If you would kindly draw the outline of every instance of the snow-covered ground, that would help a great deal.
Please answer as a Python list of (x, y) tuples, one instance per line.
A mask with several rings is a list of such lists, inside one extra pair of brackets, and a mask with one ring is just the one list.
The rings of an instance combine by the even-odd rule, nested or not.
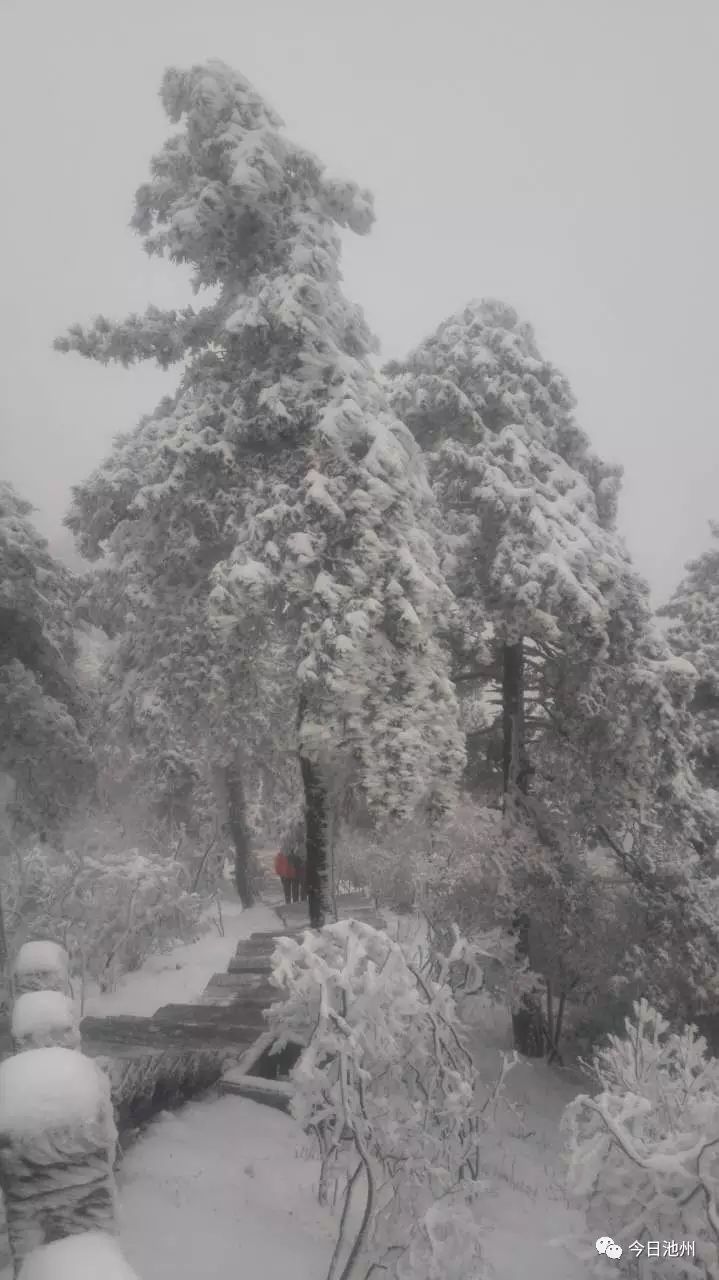
[[(569, 1204), (564, 1191), (563, 1143), (558, 1124), (565, 1106), (586, 1086), (576, 1072), (522, 1059), (507, 1075), (504, 1101), (497, 1104), (494, 1123), (484, 1137), (482, 1163), (483, 1175), (491, 1185), (485, 1203), (485, 1257), (496, 1270), (497, 1280), (519, 1280), (530, 1275), (533, 1280), (584, 1280), (590, 1272), (558, 1242), (564, 1237), (585, 1233), (584, 1215)], [(511, 1050), (510, 1019), (502, 1008), (478, 1001), (471, 1041), (473, 1054), (489, 1091), (500, 1073), (500, 1052)]]
[(302, 1157), (303, 1135), (294, 1123), (281, 1113), (238, 1097), (227, 1097), (190, 1104), (179, 1112), (159, 1118), (124, 1158), (120, 1182), (124, 1249), (140, 1280), (228, 1280), (238, 1277), (259, 1280), (315, 1280), (326, 1274), (332, 1248), (332, 1218), (318, 1206), (313, 1187), (317, 1177), (317, 1164)]

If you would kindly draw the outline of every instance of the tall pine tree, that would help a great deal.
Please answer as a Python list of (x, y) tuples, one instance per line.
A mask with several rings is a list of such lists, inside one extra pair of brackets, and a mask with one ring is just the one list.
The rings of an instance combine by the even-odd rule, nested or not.
[[(182, 575), (182, 557), (203, 565), (216, 633), (253, 668), (270, 636), (278, 639), (283, 653), (293, 652), (291, 688), (305, 799), (310, 917), (316, 927), (325, 919), (328, 780), (338, 761), (349, 761), (370, 805), (379, 813), (400, 816), (419, 802), (445, 804), (461, 767), (463, 750), (447, 661), (437, 637), (452, 606), (428, 531), (432, 498), (422, 461), (410, 433), (394, 415), (370, 360), (375, 344), (361, 313), (341, 292), (339, 228), (367, 233), (373, 221), (371, 198), (352, 184), (330, 180), (316, 158), (287, 139), (278, 117), (244, 79), (219, 62), (165, 73), (161, 97), (169, 118), (182, 125), (153, 160), (151, 181), (138, 190), (133, 224), (148, 251), (191, 266), (195, 291), (213, 291), (203, 307), (176, 313), (151, 309), (118, 325), (99, 318), (87, 332), (77, 327), (57, 345), (99, 360), (183, 362), (179, 393), (139, 429), (132, 446), (143, 463), (127, 472), (120, 448), (76, 496), (74, 523), (108, 553), (121, 595), (127, 578), (136, 583), (135, 600), (125, 623), (139, 644), (149, 645), (158, 621), (155, 583), (167, 573)], [(252, 704), (251, 680), (242, 690)]]
[[(500, 692), (503, 790), (507, 816), (530, 823), (550, 862), (566, 861), (593, 840), (611, 841), (621, 856), (630, 838), (652, 831), (657, 821), (703, 848), (716, 834), (715, 819), (688, 764), (689, 724), (687, 673), (670, 653), (653, 623), (647, 588), (636, 573), (615, 527), (620, 471), (596, 458), (575, 419), (575, 403), (566, 379), (540, 353), (532, 331), (509, 306), (494, 301), (473, 303), (445, 322), (405, 360), (387, 367), (393, 403), (426, 453), (433, 487), (443, 516), (445, 572), (464, 613), (463, 643), (455, 648), (454, 680), (472, 703), (490, 679)], [(527, 1051), (532, 1020), (525, 1008), (514, 1023), (518, 1046)], [(517, 917), (520, 952), (528, 953), (531, 921), (528, 910)], [(485, 618), (491, 624), (493, 661), (488, 662), (477, 622)]]

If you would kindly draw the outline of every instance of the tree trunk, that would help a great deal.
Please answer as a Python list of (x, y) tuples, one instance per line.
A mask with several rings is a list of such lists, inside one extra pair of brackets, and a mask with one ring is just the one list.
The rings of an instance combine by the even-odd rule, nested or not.
[(525, 728), (524, 648), (522, 639), (512, 644), (505, 643), (503, 647), (502, 682), (503, 736), (503, 787), (505, 812), (511, 803), (512, 793), (515, 788), (526, 794), (528, 786), (528, 765), (526, 749)]
[(243, 777), (239, 759), (236, 755), (230, 764), (225, 767), (224, 778), (227, 798), (228, 824), (235, 851), (234, 868), (236, 889), (244, 908), (253, 907), (255, 899), (251, 876), (251, 849), (246, 817), (246, 808)]
[[(511, 813), (516, 792), (527, 794), (529, 775), (525, 736), (524, 641), (520, 639), (512, 644), (505, 642), (503, 649), (502, 692), (503, 722), (503, 786), (505, 815)], [(526, 994), (512, 1015), (514, 1048), (525, 1056), (533, 1058), (543, 1057), (544, 1051), (541, 1005)], [(516, 959), (521, 960), (529, 959), (530, 917), (525, 913), (518, 913), (515, 922), (517, 933)]]
[(306, 839), (306, 881), (310, 926), (315, 929), (320, 929), (324, 926), (327, 912), (328, 867), (328, 800), (327, 787), (319, 765), (305, 754), (302, 747), (300, 730), (306, 709), (306, 700), (301, 696), (298, 714), (299, 757), (304, 795)]

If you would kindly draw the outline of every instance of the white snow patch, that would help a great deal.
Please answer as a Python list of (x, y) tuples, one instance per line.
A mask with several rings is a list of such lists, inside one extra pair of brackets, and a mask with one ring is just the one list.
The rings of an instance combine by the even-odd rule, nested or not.
[(23, 976), (30, 973), (46, 972), (66, 976), (68, 965), (66, 952), (60, 945), (49, 941), (32, 941), (24, 944), (18, 952), (13, 965), (13, 971), (16, 976)]
[(50, 1047), (30, 1050), (0, 1062), (0, 1135), (17, 1137), (94, 1121), (105, 1105), (109, 1105), (109, 1085), (94, 1061), (73, 1050), (59, 1047)]
[(13, 1007), (11, 1029), (13, 1038), (18, 1040), (34, 1035), (44, 1035), (54, 1031), (71, 1031), (76, 1024), (75, 1012), (71, 1000), (61, 992), (44, 990), (25, 993), (18, 998)]
[(261, 562), (253, 559), (248, 559), (241, 562), (235, 563), (230, 570), (228, 576), (228, 581), (233, 584), (237, 584), (250, 587), (263, 586), (271, 580), (269, 572)]
[(228, 1097), (189, 1105), (177, 1114), (163, 1115), (127, 1153), (120, 1169), (120, 1191), (123, 1208), (123, 1250), (143, 1280), (223, 1280), (236, 1275), (272, 1280), (313, 1280), (327, 1274), (336, 1222), (317, 1204), (315, 1190), (319, 1169), (318, 1162), (301, 1158), (306, 1139), (295, 1122), (280, 1112), (240, 1097)]
[(99, 1232), (89, 1232), (60, 1240), (34, 1250), (24, 1262), (20, 1272), (19, 1280), (138, 1280), (137, 1275), (125, 1260), (117, 1242), (107, 1234)]

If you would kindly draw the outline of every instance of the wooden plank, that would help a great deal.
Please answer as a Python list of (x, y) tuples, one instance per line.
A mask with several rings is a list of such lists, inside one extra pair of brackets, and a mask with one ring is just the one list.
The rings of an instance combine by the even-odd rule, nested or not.
[(270, 974), (272, 966), (269, 959), (261, 956), (235, 956), (230, 962), (227, 973), (234, 974)]
[(294, 1095), (294, 1088), (289, 1082), (269, 1080), (242, 1074), (235, 1069), (223, 1074), (219, 1082), (219, 1088), (222, 1093), (238, 1095), (264, 1105), (288, 1112)]
[(151, 1021), (150, 1017), (145, 1017), (129, 1015), (117, 1015), (113, 1017), (105, 1017), (101, 1018), (88, 1016), (81, 1021), (80, 1028), (83, 1038), (93, 1039), (105, 1037), (110, 1031), (122, 1040), (132, 1041), (133, 1033), (139, 1037), (147, 1033)]
[(221, 972), (213, 975), (206, 990), (211, 987), (226, 988), (231, 991), (239, 993), (269, 990), (276, 993), (277, 989), (271, 986), (265, 974)]
[(270, 929), (265, 933), (252, 933), (243, 941), (250, 942), (276, 942), (280, 938), (288, 938), (287, 929)]
[[(265, 987), (258, 987), (253, 991), (234, 991), (233, 987), (218, 987), (206, 988), (212, 997), (211, 1001), (198, 1000), (192, 1005), (165, 1005), (166, 1009), (202, 1009), (212, 1005), (212, 1000), (220, 1000), (229, 1001), (229, 1005), (247, 1005), (248, 1009), (266, 1009), (282, 998), (278, 990), (267, 982)], [(165, 1009), (158, 1009), (155, 1017), (162, 1015), (162, 1020), (174, 1015), (165, 1014)]]
[(133, 1020), (135, 1025), (130, 1026), (114, 1018), (84, 1020), (81, 1026), (83, 1050), (91, 1055), (105, 1054), (109, 1056), (122, 1055), (126, 1049), (199, 1049), (206, 1045), (208, 1051), (240, 1045), (249, 1045), (258, 1036), (258, 1023), (256, 1019), (241, 1021), (225, 1017), (225, 1010), (212, 1010), (216, 1015), (214, 1022), (206, 1023), (197, 1021), (177, 1025), (170, 1021), (147, 1019)]
[(214, 1006), (190, 1005), (168, 1005), (157, 1011), (152, 1020), (178, 1027), (197, 1026), (225, 1027), (236, 1024), (247, 1025), (264, 1025), (263, 1012), (265, 1004), (250, 1004), (243, 1000), (234, 1001), (221, 1010)]
[[(250, 1004), (259, 1004), (263, 1007), (268, 1007), (280, 998), (280, 993), (266, 981), (263, 986), (250, 989), (236, 988), (226, 984), (209, 984), (198, 1003), (204, 1005), (220, 1002), (225, 1003), (240, 1002), (244, 1001)], [(233, 977), (245, 975), (227, 975)]]

